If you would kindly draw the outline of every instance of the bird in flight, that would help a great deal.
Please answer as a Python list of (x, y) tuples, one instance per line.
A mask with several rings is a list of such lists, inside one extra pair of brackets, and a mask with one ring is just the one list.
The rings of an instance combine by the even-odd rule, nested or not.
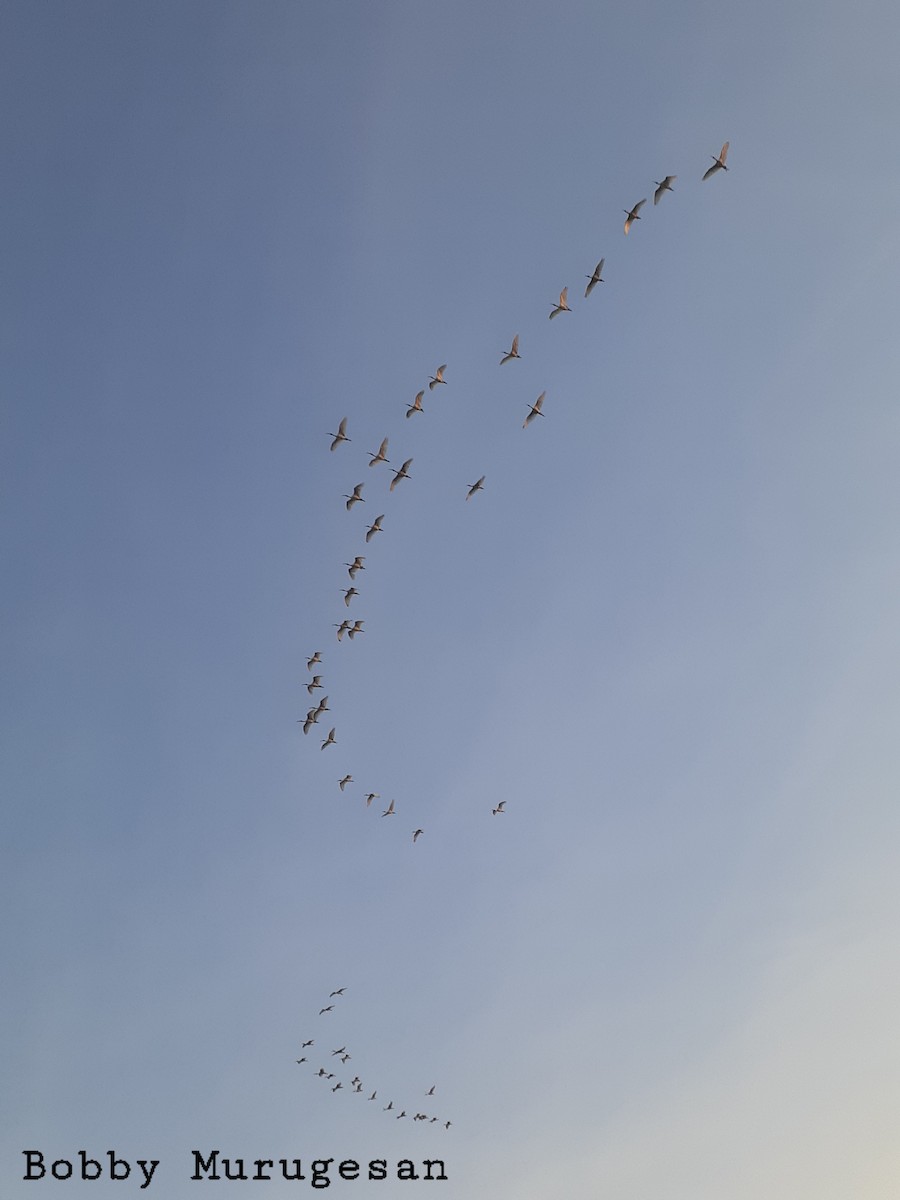
[(529, 411), (523, 424), (523, 428), (527, 427), (536, 416), (543, 415), (542, 410), (542, 405), (546, 392), (542, 392), (533, 405), (529, 406)]
[(364, 556), (356, 556), (353, 562), (344, 564), (348, 569), (348, 573), (351, 579), (355, 579), (356, 573), (360, 570), (365, 569), (364, 562)]
[(301, 1044), (301, 1049), (306, 1048), (314, 1044), (314, 1039), (311, 1039)]
[(316, 723), (318, 716), (318, 710), (311, 709), (303, 723), (303, 733), (306, 735), (313, 724)]
[(498, 807), (492, 809), (492, 814), (495, 815), (501, 814), (505, 812), (505, 807), (506, 801), (500, 801), (497, 806)]
[(717, 158), (714, 156), (709, 156), (714, 158), (714, 164), (703, 174), (702, 181), (706, 180), (720, 169), (727, 170), (726, 161), (730, 142), (726, 141), (723, 145), (720, 153)]
[(368, 793), (365, 798), (367, 808), (371, 805), (373, 799), (380, 798), (380, 794), (374, 793)]
[(339, 1080), (331, 1090), (334, 1092), (342, 1088), (342, 1084)]
[(434, 1094), (436, 1085), (432, 1085), (428, 1091), (426, 1093), (427, 1096), (431, 1096)]
[(355, 486), (352, 494), (343, 494), (347, 502), (346, 505), (347, 510), (350, 511), (356, 502), (365, 502), (361, 496), (361, 492), (364, 484), (360, 483)]
[(346, 1046), (345, 1046), (333, 1051), (332, 1052), (332, 1056), (340, 1056), (346, 1052)]
[(413, 404), (407, 406), (406, 418), (411, 417), (414, 413), (423, 411), (422, 402), (424, 395), (424, 389), (416, 395)]
[[(348, 783), (353, 781), (353, 778), (351, 774), (347, 774), (339, 780), (339, 786), (342, 793)], [(336, 993), (332, 993), (333, 996)]]
[(315, 651), (314, 653), (307, 661), (308, 670), (312, 671), (314, 667), (322, 661), (321, 656), (321, 652)]
[(510, 350), (506, 352), (500, 361), (500, 365), (503, 365), (511, 360), (520, 358), (518, 350), (519, 340), (519, 336), (517, 333), (513, 339)]
[(624, 224), (624, 232), (627, 235), (634, 221), (641, 219), (639, 215), (639, 211), (646, 202), (646, 198), (636, 203), (631, 210), (622, 210), (626, 212), (626, 221)]
[(319, 1011), (319, 1015), (323, 1015), (325, 1013), (332, 1011), (334, 1007), (332, 1004), (323, 1008)]
[(309, 1060), (305, 1057), (301, 1057), (301, 1059), (295, 1060), (298, 1065), (308, 1061)]
[(477, 491), (483, 490), (483, 485), (485, 477), (483, 474), (475, 483), (469, 486), (466, 498), (467, 502)]
[(661, 181), (654, 181), (656, 185), (656, 190), (654, 193), (654, 204), (656, 207), (665, 191), (674, 191), (671, 185), (678, 176), (668, 175)]
[(343, 995), (347, 987), (342, 987), (335, 990), (330, 993), (329, 998)]
[(601, 258), (594, 271), (590, 276), (585, 276), (589, 281), (584, 294), (586, 299), (597, 284), (603, 282), (602, 273), (605, 262), (605, 258)]
[(349, 631), (352, 627), (351, 623), (347, 618), (338, 625), (336, 623), (334, 626), (337, 630), (337, 641), (341, 641), (344, 633)]
[(364, 621), (362, 620), (356, 620), (352, 628), (348, 629), (348, 635), (351, 640), (358, 634), (365, 632), (362, 628)]
[(400, 468), (395, 474), (391, 482), (389, 490), (393, 491), (398, 482), (402, 479), (406, 478), (406, 479), (410, 478), (408, 474), (408, 469), (414, 459), (410, 458), (404, 462)]
[(418, 838), (424, 831), (420, 828), (413, 831), (412, 840), (414, 844)]
[(343, 417), (339, 424), (337, 432), (328, 434), (333, 440), (330, 448), (333, 452), (341, 442), (352, 440), (346, 436), (347, 417)]
[(322, 697), (315, 711), (317, 715), (321, 713), (326, 711), (330, 711), (328, 705), (328, 695)]
[(382, 817), (385, 817), (389, 815), (395, 815), (395, 811), (394, 807), (395, 801), (392, 799), (390, 802), (389, 807), (382, 813)]
[(443, 364), (437, 368), (434, 376), (430, 378), (429, 386), (429, 390), (433, 390), (438, 384), (446, 384), (446, 380), (444, 380), (443, 375), (444, 370), (446, 370), (447, 364)]
[(384, 1107), (383, 1111), (388, 1111), (392, 1109), (393, 1107), (393, 1102), (391, 1101), (390, 1100), (388, 1105)]
[(383, 531), (381, 524), (384, 518), (384, 514), (380, 514), (367, 530), (365, 539), (368, 544), (378, 531), (379, 532)]
[(314, 675), (311, 681), (307, 685), (307, 690), (310, 696), (315, 689), (322, 688), (321, 679), (321, 675)]
[(345, 604), (349, 608), (350, 601), (354, 596), (359, 594), (355, 586), (351, 586), (351, 587), (342, 592)]
[(389, 439), (386, 436), (381, 443), (378, 452), (372, 455), (368, 466), (372, 467), (381, 462), (388, 463), (389, 461), (386, 457), (386, 451)]
[(551, 320), (561, 312), (570, 312), (571, 310), (567, 302), (567, 286), (561, 291), (558, 303), (553, 305), (551, 313), (548, 315)]
[(325, 746), (336, 744), (336, 739), (335, 737), (336, 729), (334, 726), (330, 731), (326, 739), (322, 743), (320, 749), (324, 750)]

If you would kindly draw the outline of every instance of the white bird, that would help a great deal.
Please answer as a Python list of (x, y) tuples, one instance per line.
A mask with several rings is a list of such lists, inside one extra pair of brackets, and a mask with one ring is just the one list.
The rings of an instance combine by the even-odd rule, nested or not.
[(500, 361), (500, 365), (503, 365), (513, 359), (521, 358), (518, 352), (519, 336), (517, 333), (513, 339), (510, 350), (504, 354)]
[(567, 302), (567, 286), (561, 291), (558, 303), (554, 305), (548, 319), (552, 319), (561, 312), (570, 312), (571, 310)]
[(423, 412), (422, 401), (424, 394), (424, 389), (416, 395), (413, 404), (407, 406), (406, 418), (410, 418), (415, 412)]
[(312, 671), (315, 665), (319, 664), (322, 660), (320, 651), (315, 651), (313, 655), (307, 661), (308, 670)]
[(328, 704), (328, 696), (324, 695), (320, 700), (316, 710), (316, 720), (318, 715), (326, 711), (330, 711)]
[(605, 258), (601, 258), (591, 276), (584, 276), (590, 280), (584, 294), (586, 299), (598, 282), (604, 282), (602, 278), (602, 273), (605, 262)]
[(394, 807), (395, 801), (392, 799), (390, 802), (389, 807), (382, 813), (382, 817), (385, 817), (389, 815), (395, 815), (395, 811)]
[(344, 417), (340, 422), (336, 433), (327, 434), (334, 439), (330, 447), (333, 452), (341, 442), (352, 440), (347, 437), (345, 432), (348, 418)]
[(657, 205), (665, 191), (674, 191), (671, 185), (678, 176), (668, 175), (661, 181), (654, 181), (656, 185), (656, 190), (654, 194), (654, 205)]
[(373, 799), (380, 798), (380, 794), (374, 793), (368, 793), (365, 798), (367, 808), (371, 805)]
[(402, 479), (406, 478), (410, 478), (408, 474), (408, 468), (411, 464), (413, 460), (412, 457), (404, 462), (399, 470), (395, 474), (391, 482), (389, 491), (393, 491), (398, 482)]
[(714, 158), (714, 164), (705, 173), (702, 178), (702, 182), (706, 180), (712, 175), (721, 169), (727, 170), (726, 161), (730, 142), (726, 141), (723, 145), (719, 157), (709, 156)]
[(626, 221), (624, 224), (624, 232), (627, 235), (634, 221), (641, 219), (639, 216), (639, 211), (646, 202), (646, 198), (636, 203), (631, 210), (622, 210), (626, 212)]
[(355, 635), (366, 631), (361, 628), (365, 621), (358, 620), (354, 623), (353, 627), (348, 629), (348, 635), (351, 640), (355, 637)]
[(414, 844), (418, 838), (424, 831), (420, 827), (413, 832), (412, 840)]
[(546, 392), (542, 392), (533, 405), (529, 406), (529, 412), (523, 424), (523, 428), (527, 427), (536, 416), (543, 415), (542, 410), (542, 405)]
[(430, 378), (429, 386), (429, 390), (433, 390), (438, 384), (446, 384), (446, 380), (443, 379), (443, 371), (446, 370), (447, 364), (443, 364), (437, 368), (434, 376)]
[(336, 731), (336, 727), (333, 727), (330, 731), (326, 739), (322, 743), (320, 749), (324, 749), (326, 746), (336, 744), (336, 739), (335, 735)]
[(478, 491), (483, 489), (483, 485), (485, 477), (483, 474), (475, 483), (469, 486), (466, 498), (466, 502)]
[(386, 457), (386, 451), (389, 439), (386, 436), (381, 443), (378, 452), (374, 454), (369, 463), (370, 468), (381, 462), (388, 463), (389, 461)]
[(341, 791), (343, 791), (348, 783), (353, 781), (353, 778), (351, 774), (347, 774), (339, 780), (339, 786)]
[(353, 585), (350, 588), (343, 592), (344, 600), (346, 606), (349, 607), (350, 601), (352, 597), (359, 594), (357, 590)]
[(364, 556), (357, 556), (352, 563), (343, 563), (348, 569), (348, 573), (353, 580), (356, 574), (359, 570), (365, 569), (364, 562)]
[(352, 494), (343, 494), (347, 502), (346, 505), (347, 510), (350, 511), (356, 502), (365, 502), (360, 494), (364, 486), (364, 483), (360, 483), (355, 486)]
[(312, 715), (308, 714), (306, 719), (303, 723), (303, 731), (304, 735), (308, 734), (310, 728), (317, 720), (317, 715)]
[(505, 812), (505, 801), (500, 801), (497, 806), (498, 807), (492, 809), (492, 814), (495, 815), (501, 814)]
[(383, 531), (381, 522), (384, 520), (384, 514), (380, 514), (367, 530), (365, 539), (368, 544), (376, 533)]
[(345, 632), (349, 632), (352, 626), (351, 622), (347, 618), (339, 624), (334, 625), (337, 631), (337, 639), (340, 643)]
[(308, 693), (311, 695), (314, 690), (322, 687), (321, 680), (321, 675), (314, 675), (311, 681), (306, 685)]

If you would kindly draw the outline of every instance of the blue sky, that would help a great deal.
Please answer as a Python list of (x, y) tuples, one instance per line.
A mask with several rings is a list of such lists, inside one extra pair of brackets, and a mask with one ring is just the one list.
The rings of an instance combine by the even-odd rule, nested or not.
[[(779, 5), (334, 4), (263, 3), (8, 3), (2, 42), (3, 263), (3, 836), (2, 1195), (40, 1194), (22, 1180), (22, 1149), (160, 1159), (151, 1192), (188, 1197), (192, 1149), (256, 1157), (445, 1158), (447, 1197), (879, 1200), (896, 1192), (900, 979), (897, 951), (898, 610), (898, 318), (897, 11), (886, 3), (820, 5), (815, 20)], [(300, 730), (315, 649), (331, 710), (306, 738)], [(623, 237), (623, 213), (669, 173), (675, 187)], [(336, 1095), (312, 1073), (345, 1043), (354, 1055)], [(366, 463), (386, 435), (392, 467), (412, 456), (410, 476), (389, 493), (390, 470)], [(380, 1101), (453, 1120), (451, 1130), (394, 1119)], [(404, 410), (442, 362), (448, 379), (410, 420)], [(358, 597), (345, 609), (346, 562), (363, 552)], [(363, 618), (365, 635), (337, 644), (334, 622)], [(328, 432), (346, 415), (351, 442), (330, 453)], [(606, 281), (584, 300), (585, 276), (603, 256)], [(700, 179), (727, 138), (729, 171)], [(111, 1183), (71, 1183), (66, 1194), (104, 1195)], [(545, 390), (544, 415), (522, 431), (529, 404)], [(574, 311), (546, 319), (564, 285)], [(361, 481), (365, 502), (347, 513), (342, 497)], [(379, 1100), (349, 1094), (354, 1069)], [(366, 546), (365, 527), (383, 512), (385, 531)], [(522, 360), (497, 365), (517, 332)], [(399, 1184), (334, 1184), (394, 1195)]]

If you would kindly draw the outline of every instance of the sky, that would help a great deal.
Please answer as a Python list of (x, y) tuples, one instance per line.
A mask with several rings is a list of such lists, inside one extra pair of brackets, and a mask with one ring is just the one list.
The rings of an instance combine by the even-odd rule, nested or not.
[[(410, 3), (8, 1), (0, 40), (3, 437), (0, 462), (3, 993), (0, 1002), (0, 1193), (11, 1200), (58, 1193), (53, 1180), (23, 1180), (26, 1149), (53, 1161), (115, 1155), (134, 1164), (129, 1183), (69, 1180), (65, 1197), (138, 1191), (137, 1159), (160, 1162), (146, 1194), (194, 1198), (193, 1155), (328, 1160), (336, 1195), (431, 1195), (431, 1183), (340, 1181), (338, 1161), (442, 1159), (444, 1199), (880, 1200), (897, 1195), (900, 1114), (898, 788), (900, 777), (899, 207), (895, 4), (782, 4)], [(330, 708), (304, 737), (302, 719), (324, 693)], [(348, 608), (346, 563), (366, 555)], [(266, 1196), (313, 1189), (307, 1182), (270, 1182)], [(343, 618), (365, 621), (361, 637), (336, 639)], [(700, 178), (728, 139), (727, 171)], [(603, 256), (605, 281), (584, 298), (586, 279)], [(651, 194), (665, 174), (677, 179), (656, 207)], [(573, 311), (547, 319), (564, 286)], [(626, 238), (623, 212), (649, 198)], [(386, 436), (390, 466), (367, 463)], [(351, 441), (328, 450), (342, 417)], [(308, 695), (314, 650), (323, 688)], [(499, 366), (517, 333), (521, 359)], [(522, 423), (542, 391), (543, 416)], [(403, 415), (423, 388), (423, 413)]]

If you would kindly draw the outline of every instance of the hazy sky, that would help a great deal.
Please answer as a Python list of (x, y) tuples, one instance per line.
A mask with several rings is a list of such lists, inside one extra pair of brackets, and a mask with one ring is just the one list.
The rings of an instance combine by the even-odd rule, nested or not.
[[(0, 1193), (11, 1200), (58, 1194), (55, 1182), (25, 1183), (22, 1151), (161, 1160), (147, 1195), (195, 1199), (191, 1151), (255, 1158), (444, 1159), (447, 1183), (334, 1182), (347, 1196), (440, 1194), (446, 1200), (888, 1200), (900, 1179), (900, 862), (900, 555), (898, 16), (896, 4), (524, 3), (7, 0), (2, 20), (2, 609), (3, 943)], [(330, 710), (305, 738), (307, 661), (317, 649)], [(69, 1182), (65, 1197), (136, 1194), (127, 1184)], [(348, 609), (346, 562), (367, 555)], [(365, 620), (363, 637), (335, 639), (343, 617)], [(345, 415), (351, 441), (330, 453), (328, 434)], [(700, 179), (727, 138), (729, 171)], [(603, 255), (605, 282), (584, 299), (585, 278)], [(654, 182), (669, 173), (676, 189), (653, 207)], [(623, 210), (651, 197), (626, 239)], [(389, 492), (390, 472), (411, 456), (410, 477)], [(544, 415), (521, 429), (530, 404), (545, 390)], [(573, 312), (546, 320), (564, 285)], [(367, 464), (385, 436), (392, 467)], [(347, 513), (343, 497), (362, 481), (364, 502)], [(498, 366), (516, 332), (522, 359)], [(382, 512), (384, 531), (366, 545), (365, 528)], [(271, 1182), (266, 1197), (312, 1187)], [(403, 416), (422, 387), (425, 412)], [(426, 390), (442, 362), (448, 386)]]

